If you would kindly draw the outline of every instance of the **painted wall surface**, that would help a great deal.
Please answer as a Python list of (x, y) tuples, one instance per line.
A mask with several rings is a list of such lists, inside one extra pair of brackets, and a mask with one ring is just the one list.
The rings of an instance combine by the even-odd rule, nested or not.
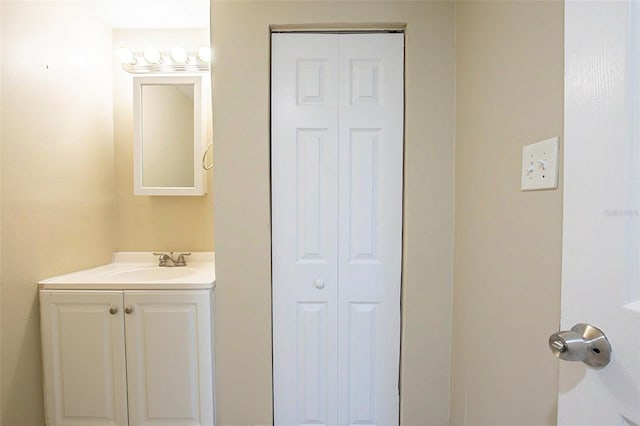
[(114, 245), (114, 188), (111, 85), (111, 30), (98, 23), (89, 4), (74, 2), (2, 2), (2, 64), (1, 193), (2, 197), (1, 286), (2, 355), (1, 374), (1, 422), (3, 426), (41, 426), (43, 422), (42, 372), (37, 293), (37, 281), (47, 277), (108, 262)]
[(270, 39), (269, 24), (357, 24), (383, 22), (406, 22), (406, 91), (404, 223), (402, 309), (403, 321), (401, 372), (401, 416), (403, 425), (445, 425), (449, 416), (449, 382), (453, 223), (453, 158), (454, 118), (454, 6), (453, 2), (356, 1), (350, 2), (212, 1), (212, 45), (214, 50), (213, 99), (215, 154), (217, 160), (215, 186), (216, 272), (217, 276), (215, 329), (216, 339), (217, 408), (219, 425), (245, 425), (272, 424), (270, 222), (270, 96)]
[[(133, 88), (132, 75), (123, 70), (112, 53), (113, 63), (113, 111), (115, 166), (116, 214), (116, 251), (214, 251), (213, 215), (214, 211), (213, 172), (208, 172), (208, 193), (204, 196), (181, 197), (167, 196), (133, 196)], [(152, 45), (164, 51), (176, 46), (183, 46), (190, 51), (195, 50), (200, 46), (209, 44), (209, 31), (205, 29), (166, 29), (162, 30), (142, 29), (113, 29), (113, 49), (124, 46), (136, 51), (141, 51), (147, 46)], [(203, 84), (203, 92), (208, 95), (210, 88), (207, 84)], [(205, 101), (210, 107), (210, 98)], [(210, 122), (208, 134), (211, 135)]]
[(563, 134), (563, 2), (456, 2), (457, 77), (456, 82), (456, 186), (453, 361), (451, 425), (553, 425), (556, 417), (557, 361), (547, 349), (548, 335), (558, 328), (561, 262), (562, 190), (520, 192), (521, 146)]

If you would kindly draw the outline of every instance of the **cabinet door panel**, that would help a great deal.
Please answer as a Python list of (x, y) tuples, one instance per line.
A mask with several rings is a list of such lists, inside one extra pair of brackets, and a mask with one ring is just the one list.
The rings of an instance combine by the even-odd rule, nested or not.
[(125, 309), (131, 308), (131, 313), (125, 315), (130, 426), (147, 425), (169, 425), (174, 426), (213, 425), (213, 399), (212, 378), (210, 290), (181, 292), (163, 291), (125, 292)]
[[(40, 292), (45, 398), (46, 424), (50, 426), (127, 426), (124, 332), (122, 316), (122, 291), (44, 291)], [(112, 308), (117, 308), (115, 315), (108, 312)]]

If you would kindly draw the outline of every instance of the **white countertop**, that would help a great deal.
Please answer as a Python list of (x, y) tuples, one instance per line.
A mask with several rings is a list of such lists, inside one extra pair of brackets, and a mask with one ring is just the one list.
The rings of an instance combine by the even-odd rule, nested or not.
[(118, 252), (113, 255), (112, 263), (90, 269), (75, 272), (43, 280), (38, 283), (41, 290), (173, 290), (196, 289), (212, 289), (215, 284), (215, 256), (213, 252), (193, 252), (191, 256), (185, 256), (187, 265), (183, 267), (158, 267), (158, 258), (149, 252)]

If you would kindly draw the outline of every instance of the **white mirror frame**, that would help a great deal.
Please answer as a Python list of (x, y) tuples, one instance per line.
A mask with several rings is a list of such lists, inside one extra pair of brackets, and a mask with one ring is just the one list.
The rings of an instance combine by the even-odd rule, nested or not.
[[(206, 146), (206, 131), (205, 108), (203, 108), (202, 75), (163, 76), (155, 75), (156, 76), (133, 77), (133, 105), (134, 149), (134, 195), (186, 196), (200, 196), (206, 194), (206, 172), (201, 165), (201, 158)], [(194, 85), (194, 140), (193, 159), (194, 187), (143, 187), (143, 163), (142, 86), (147, 85), (190, 85)]]

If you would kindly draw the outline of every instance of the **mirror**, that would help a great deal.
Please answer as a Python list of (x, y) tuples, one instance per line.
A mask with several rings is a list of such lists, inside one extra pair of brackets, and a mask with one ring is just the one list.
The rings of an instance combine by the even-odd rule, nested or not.
[(206, 142), (206, 133), (203, 117), (201, 76), (150, 76), (134, 78), (134, 195), (202, 195), (206, 193), (205, 173), (200, 166), (200, 161)]

